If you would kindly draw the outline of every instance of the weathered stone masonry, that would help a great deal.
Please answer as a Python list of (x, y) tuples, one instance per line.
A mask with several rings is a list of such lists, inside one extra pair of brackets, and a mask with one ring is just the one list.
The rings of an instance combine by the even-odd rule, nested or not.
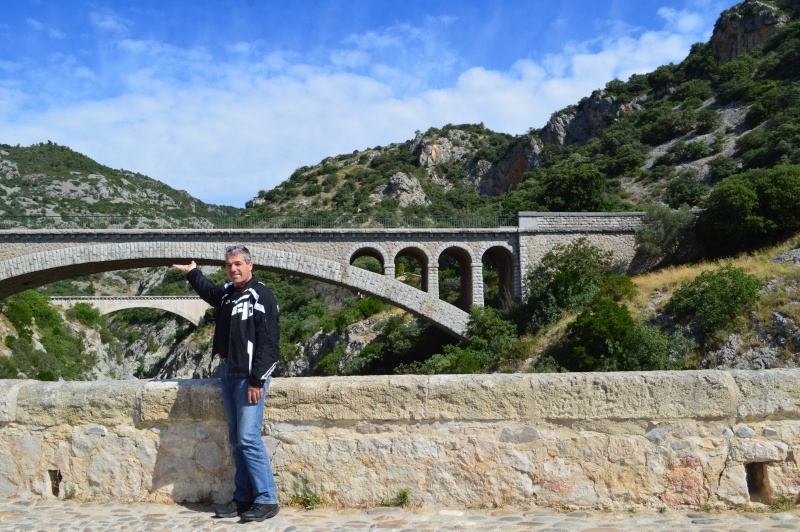
[[(613, 508), (716, 505), (733, 508), (759, 496), (766, 500), (796, 499), (800, 490), (800, 370), (710, 371), (594, 374), (422, 376), (274, 379), (268, 395), (263, 436), (275, 468), (281, 502), (306, 487), (330, 504), (346, 506), (375, 505), (407, 488), (416, 505), (463, 507), (525, 505)], [(226, 501), (232, 491), (232, 470), (217, 382), (210, 380), (177, 381), (66, 382), (0, 381), (0, 497), (57, 498), (103, 501)]]
[[(471, 305), (483, 306), (482, 268), (484, 259), (490, 259), (499, 265), (504, 294), (521, 296), (524, 273), (554, 246), (585, 235), (593, 245), (612, 251), (618, 264), (631, 265), (634, 253), (634, 233), (641, 223), (642, 213), (520, 213), (518, 227), (471, 229), (355, 229), (143, 230), (0, 230), (0, 298), (25, 289), (80, 275), (118, 269), (165, 265), (192, 258), (203, 264), (220, 264), (225, 246), (235, 242), (247, 244), (258, 267), (316, 279), (347, 287), (392, 303), (460, 336), (465, 332), (468, 316), (466, 312)], [(453, 257), (461, 265), (463, 305), (459, 308), (439, 300), (438, 279), (439, 260), (444, 254)], [(423, 291), (395, 280), (395, 259), (404, 255), (415, 256), (423, 265)], [(374, 256), (384, 266), (382, 275), (351, 266), (353, 260), (362, 255)]]

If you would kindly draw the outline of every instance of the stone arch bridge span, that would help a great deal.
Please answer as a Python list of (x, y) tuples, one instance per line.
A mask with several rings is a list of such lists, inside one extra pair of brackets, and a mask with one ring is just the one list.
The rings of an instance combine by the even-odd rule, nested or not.
[[(524, 272), (554, 246), (586, 235), (596, 246), (613, 251), (617, 263), (631, 265), (634, 253), (634, 232), (641, 225), (642, 213), (520, 213), (517, 227), (469, 229), (73, 229), (0, 229), (0, 298), (60, 280), (93, 273), (142, 267), (165, 266), (194, 259), (198, 264), (222, 266), (225, 248), (232, 243), (243, 243), (250, 249), (256, 268), (309, 278), (345, 287), (393, 304), (458, 336), (465, 335), (469, 306), (483, 306), (483, 269), (486, 262), (492, 262), (497, 271), (503, 297), (512, 298), (522, 295)], [(462, 299), (460, 307), (439, 299), (438, 270), (442, 257), (449, 257), (460, 266)], [(395, 279), (395, 261), (402, 256), (414, 257), (422, 266), (422, 290)], [(361, 256), (372, 256), (382, 265), (382, 273), (375, 273), (352, 265)]]
[(51, 302), (69, 309), (77, 303), (87, 303), (97, 308), (101, 314), (107, 314), (121, 310), (133, 308), (155, 308), (176, 314), (186, 319), (197, 326), (210, 305), (197, 296), (75, 296), (69, 297), (55, 296), (50, 298)]

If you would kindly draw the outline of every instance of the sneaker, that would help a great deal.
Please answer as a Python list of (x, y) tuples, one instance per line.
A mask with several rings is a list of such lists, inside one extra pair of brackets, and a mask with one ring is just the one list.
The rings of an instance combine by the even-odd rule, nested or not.
[(242, 521), (251, 522), (255, 521), (259, 522), (272, 517), (278, 514), (279, 508), (277, 504), (265, 504), (253, 503), (251, 508), (247, 511), (241, 514)]
[(253, 501), (239, 501), (235, 499), (226, 504), (215, 509), (215, 513), (217, 517), (222, 518), (236, 517), (249, 510), (253, 505)]

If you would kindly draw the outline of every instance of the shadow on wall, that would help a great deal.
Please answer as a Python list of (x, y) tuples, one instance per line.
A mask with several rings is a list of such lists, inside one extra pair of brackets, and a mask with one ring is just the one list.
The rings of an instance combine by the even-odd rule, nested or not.
[(157, 449), (149, 464), (141, 462), (143, 475), (152, 470), (151, 493), (159, 500), (180, 502), (219, 503), (229, 500), (233, 489), (233, 464), (227, 437), (227, 427), (218, 379), (204, 379), (200, 380), (183, 380), (155, 381), (153, 386), (146, 385), (140, 397), (139, 416), (136, 425), (137, 429), (148, 430), (157, 436)]

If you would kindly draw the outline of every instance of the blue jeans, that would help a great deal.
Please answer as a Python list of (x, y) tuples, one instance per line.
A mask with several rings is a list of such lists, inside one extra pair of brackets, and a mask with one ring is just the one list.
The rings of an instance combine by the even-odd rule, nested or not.
[(228, 378), (227, 365), (223, 363), (221, 369), (222, 396), (227, 416), (228, 431), (235, 468), (234, 485), (235, 483), (234, 499), (241, 501), (253, 501), (260, 504), (277, 504), (276, 486), (269, 458), (261, 436), (264, 411), (264, 403), (271, 377), (267, 378), (261, 400), (255, 404), (249, 404), (247, 396), (248, 380), (244, 378)]

